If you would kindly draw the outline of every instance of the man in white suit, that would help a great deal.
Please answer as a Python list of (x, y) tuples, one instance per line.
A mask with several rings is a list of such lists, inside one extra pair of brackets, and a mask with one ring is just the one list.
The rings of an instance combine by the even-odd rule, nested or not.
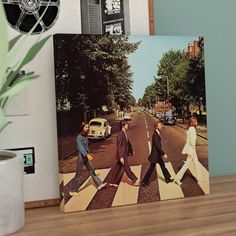
[(202, 177), (199, 162), (196, 151), (196, 139), (197, 135), (196, 134), (197, 118), (193, 116), (189, 119), (187, 131), (187, 138), (186, 142), (182, 151), (182, 154), (188, 154), (187, 159), (182, 167), (177, 174), (175, 178), (175, 182), (179, 185), (183, 184), (182, 183), (181, 180), (183, 176), (189, 167), (190, 163), (193, 162), (196, 173), (196, 175), (195, 177), (198, 182)]

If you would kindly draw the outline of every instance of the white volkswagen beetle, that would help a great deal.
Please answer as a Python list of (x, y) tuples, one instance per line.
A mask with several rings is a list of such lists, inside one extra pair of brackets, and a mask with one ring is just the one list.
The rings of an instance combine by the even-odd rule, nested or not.
[(89, 123), (89, 131), (88, 138), (91, 139), (104, 139), (110, 135), (111, 135), (112, 128), (109, 124), (109, 123), (106, 119), (102, 118), (93, 118), (95, 119), (91, 119)]

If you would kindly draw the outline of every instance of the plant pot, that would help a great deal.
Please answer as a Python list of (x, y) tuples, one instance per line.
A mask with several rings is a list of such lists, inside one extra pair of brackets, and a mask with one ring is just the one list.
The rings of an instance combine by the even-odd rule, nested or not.
[(25, 220), (24, 204), (23, 191), (23, 187), (24, 167), (22, 157), (17, 156), (14, 152), (6, 151), (0, 151), (0, 236), (6, 235), (17, 231), (23, 227)]

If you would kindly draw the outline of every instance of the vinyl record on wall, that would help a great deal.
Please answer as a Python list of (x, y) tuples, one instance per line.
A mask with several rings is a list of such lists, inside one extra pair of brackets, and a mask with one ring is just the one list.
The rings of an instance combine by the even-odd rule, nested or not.
[(60, 4), (60, 0), (2, 0), (6, 12), (6, 16), (9, 23), (13, 28), (20, 32), (25, 33), (29, 32), (30, 30), (35, 24), (39, 18), (43, 13), (48, 4), (49, 4), (48, 8), (45, 14), (40, 22), (33, 32), (33, 34), (37, 34), (41, 32), (45, 32), (53, 26), (57, 19), (59, 11)]

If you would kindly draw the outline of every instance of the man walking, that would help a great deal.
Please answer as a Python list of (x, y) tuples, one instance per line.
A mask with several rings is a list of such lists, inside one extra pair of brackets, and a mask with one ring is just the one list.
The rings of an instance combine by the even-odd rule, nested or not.
[(129, 126), (127, 121), (121, 121), (120, 126), (121, 131), (118, 133), (117, 138), (117, 146), (116, 157), (117, 161), (113, 169), (110, 185), (111, 186), (117, 187), (120, 181), (121, 175), (120, 177), (120, 172), (123, 167), (125, 169), (124, 170), (134, 186), (138, 186), (139, 184), (138, 178), (136, 176), (132, 171), (129, 164), (128, 157), (129, 156), (134, 154), (133, 150), (132, 145), (127, 135), (127, 131)]
[(142, 181), (142, 186), (148, 186), (148, 183), (152, 173), (158, 162), (160, 166), (164, 176), (166, 183), (168, 183), (173, 182), (173, 178), (171, 178), (171, 176), (169, 172), (165, 166), (165, 164), (162, 158), (162, 157), (166, 159), (167, 159), (167, 155), (162, 149), (160, 133), (162, 126), (160, 119), (157, 119), (154, 124), (154, 132), (152, 138), (152, 145), (151, 152), (148, 158), (150, 164), (149, 168), (144, 177)]
[(71, 190), (69, 194), (72, 196), (77, 196), (78, 194), (79, 177), (80, 177), (83, 165), (85, 165), (85, 166), (89, 172), (98, 190), (102, 189), (102, 188), (106, 187), (106, 183), (103, 183), (101, 179), (97, 176), (93, 167), (90, 161), (94, 158), (88, 153), (89, 151), (88, 144), (88, 140), (87, 136), (89, 132), (89, 126), (86, 122), (82, 122), (81, 127), (81, 131), (77, 137), (78, 158), (76, 173), (73, 179), (71, 187)]

